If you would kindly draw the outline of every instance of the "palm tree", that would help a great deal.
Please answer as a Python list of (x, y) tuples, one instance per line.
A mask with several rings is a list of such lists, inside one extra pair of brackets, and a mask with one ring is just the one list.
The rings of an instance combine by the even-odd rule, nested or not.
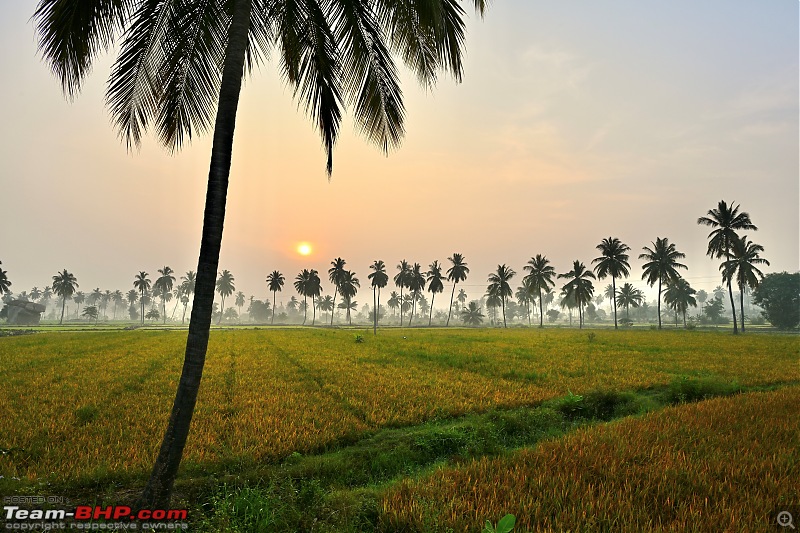
[(77, 287), (79, 287), (76, 277), (65, 269), (60, 273), (54, 276), (53, 277), (53, 281), (52, 288), (55, 293), (62, 298), (62, 310), (59, 324), (63, 324), (63, 319), (66, 299), (74, 294)]
[(434, 260), (429, 266), (429, 270), (426, 272), (426, 276), (428, 284), (428, 290), (432, 295), (429, 317), (429, 326), (431, 326), (433, 313), (433, 308), (436, 294), (443, 292), (444, 288), (443, 283), (444, 277), (442, 273), (442, 267), (438, 262), (438, 260)]
[(97, 307), (93, 305), (88, 305), (83, 311), (82, 316), (88, 319), (92, 319), (95, 321), (95, 325), (97, 325), (97, 321), (99, 316), (99, 312)]
[[(615, 284), (616, 277), (628, 277), (630, 266), (628, 262), (629, 257), (626, 252), (630, 251), (629, 247), (617, 238), (608, 237), (610, 238), (604, 238), (596, 248), (601, 251), (601, 256), (591, 262), (596, 265), (593, 269), (597, 275), (597, 279), (601, 280), (610, 275), (612, 278), (612, 285), (613, 293), (616, 293)], [(614, 317), (615, 329), (618, 329), (617, 318), (617, 313), (615, 299), (611, 298), (614, 303)]]
[(401, 301), (400, 297), (396, 291), (392, 291), (389, 298), (387, 302), (388, 307), (393, 310), (393, 317), (395, 312), (401, 305)]
[(504, 264), (502, 265), (498, 265), (496, 272), (489, 275), (488, 280), (490, 283), (489, 288), (489, 292), (498, 295), (502, 301), (504, 328), (506, 328), (505, 304), (506, 298), (512, 296), (513, 290), (508, 282), (516, 275), (516, 272)]
[[(731, 261), (731, 247), (734, 240), (738, 239), (737, 230), (757, 230), (756, 226), (752, 224), (749, 214), (745, 212), (739, 212), (739, 206), (733, 203), (729, 207), (724, 200), (720, 200), (716, 209), (709, 210), (706, 217), (699, 217), (696, 223), (714, 228), (708, 235), (709, 242), (706, 255), (717, 259), (725, 257), (726, 261)], [(734, 301), (731, 282), (731, 276), (727, 278), (727, 283), (733, 317), (734, 334), (738, 334)]]
[(352, 271), (345, 271), (341, 279), (341, 283), (339, 289), (344, 301), (345, 307), (347, 311), (347, 319), (349, 324), (352, 325), (351, 316), (351, 309), (358, 309), (352, 299), (356, 294), (359, 287), (360, 289), (360, 282)]
[[(403, 289), (409, 286), (409, 278), (411, 271), (411, 267), (407, 261), (404, 259), (397, 265), (398, 273), (394, 276), (393, 280), (400, 289), (400, 301), (404, 302), (403, 293)], [(401, 303), (400, 310), (401, 314), (400, 319), (400, 326), (403, 327), (404, 307)]]
[[(335, 303), (337, 292), (340, 292), (340, 286), (343, 280), (345, 269), (346, 261), (340, 257), (331, 262), (332, 267), (328, 270), (329, 280), (334, 286), (333, 304), (335, 308)], [(331, 325), (333, 325), (334, 314), (331, 314)]]
[(161, 295), (163, 319), (165, 325), (166, 317), (166, 309), (165, 305), (168, 297), (171, 299), (171, 293), (175, 279), (173, 275), (174, 271), (168, 266), (164, 266), (162, 269), (158, 269), (159, 274), (162, 274), (155, 280), (154, 288), (159, 289)]
[(416, 308), (416, 303), (425, 287), (426, 279), (421, 270), (421, 265), (415, 262), (408, 277), (408, 287), (411, 292), (413, 303), (408, 325), (410, 327)]
[[(84, 0), (40, 1), (35, 14), (42, 55), (60, 79), (64, 92), (74, 97), (98, 53), (108, 48), (116, 35), (123, 36), (106, 95), (115, 123), (128, 144), (136, 144), (153, 121), (162, 142), (176, 150), (197, 131), (214, 130), (195, 297), (181, 381), (159, 455), (138, 506), (156, 508), (167, 506), (187, 436), (201, 379), (211, 319), (239, 97), (245, 75), (277, 48), (283, 74), (318, 126), (327, 152), (327, 174), (332, 174), (332, 153), (346, 101), (354, 107), (356, 123), (385, 152), (401, 143), (405, 112), (392, 50), (396, 52), (426, 86), (431, 86), (440, 70), (449, 71), (460, 81), (463, 67), (464, 27), (461, 7), (447, 2), (441, 10), (390, 2), (376, 6), (364, 1), (299, 2), (277, 3), (252, 1), (188, 3), (130, 1), (105, 3), (99, 7)], [(487, 0), (475, 0), (475, 9), (483, 15)]]
[(326, 295), (325, 297), (320, 299), (318, 305), (319, 309), (324, 312), (332, 312), (334, 309), (333, 299), (330, 295)]
[(235, 301), (235, 305), (239, 308), (239, 315), (238, 313), (239, 322), (241, 323), (242, 308), (246, 301), (246, 295), (241, 291), (239, 291), (236, 295)]
[(676, 328), (678, 323), (677, 319), (678, 313), (682, 313), (683, 317), (684, 327), (686, 326), (686, 312), (690, 306), (697, 307), (697, 302), (694, 296), (696, 290), (692, 288), (687, 280), (681, 277), (674, 281), (668, 283), (664, 292), (664, 300), (667, 305), (676, 312)]
[(120, 290), (116, 290), (111, 294), (111, 298), (114, 304), (113, 320), (117, 319), (116, 318), (116, 311), (117, 305), (121, 305), (124, 301), (124, 295)]
[(644, 271), (642, 277), (652, 287), (657, 281), (658, 285), (658, 302), (657, 306), (658, 320), (658, 328), (661, 329), (661, 315), (662, 283), (676, 281), (680, 276), (677, 269), (687, 269), (686, 265), (677, 262), (677, 260), (685, 258), (685, 254), (678, 252), (674, 244), (668, 242), (667, 238), (657, 238), (653, 244), (653, 248), (643, 247), (644, 253), (639, 255), (639, 259), (643, 259), (648, 261), (642, 267)]
[(139, 300), (142, 304), (142, 324), (144, 327), (144, 293), (150, 290), (150, 281), (147, 277), (148, 273), (142, 270), (134, 277), (133, 282), (133, 286), (135, 289), (139, 289)]
[(558, 275), (558, 278), (564, 278), (569, 280), (561, 289), (567, 297), (572, 299), (579, 312), (579, 328), (582, 328), (583, 322), (583, 307), (590, 303), (593, 295), (594, 288), (590, 279), (597, 279), (591, 271), (586, 269), (585, 265), (576, 259), (573, 263), (573, 269), (567, 273)]
[[(135, 304), (139, 298), (139, 293), (134, 289), (130, 289), (126, 294), (126, 299), (129, 305), (129, 311)], [(75, 301), (77, 296), (77, 292), (73, 299)], [(134, 313), (129, 313), (132, 315)]]
[(491, 325), (494, 325), (496, 321), (496, 309), (503, 306), (503, 300), (499, 293), (499, 287), (491, 285), (487, 287), (487, 289), (485, 302), (490, 316)]
[(524, 277), (522, 283), (517, 289), (515, 296), (520, 305), (526, 307), (526, 314), (529, 320), (529, 328), (531, 325), (531, 311), (530, 304), (534, 299), (533, 287), (529, 279)]
[(730, 287), (730, 280), (735, 276), (740, 292), (741, 330), (745, 333), (744, 305), (744, 294), (747, 288), (756, 289), (764, 275), (756, 265), (770, 265), (769, 261), (760, 257), (760, 252), (764, 251), (763, 247), (748, 240), (746, 235), (731, 241), (731, 258), (724, 262), (720, 267), (723, 272), (723, 280), (728, 281)]
[[(225, 298), (231, 295), (235, 291), (234, 276), (227, 270), (223, 270), (219, 275), (219, 277), (216, 282), (216, 290), (220, 295), (222, 299), (220, 307), (220, 313), (217, 324), (220, 323), (225, 311), (224, 302)], [(190, 321), (190, 330), (191, 328), (191, 319)]]
[[(10, 288), (12, 284), (9, 280), (7, 276), (7, 271), (0, 269), (0, 296), (11, 292)], [(0, 266), (2, 263), (0, 260)]]
[(453, 288), (451, 294), (450, 304), (446, 326), (449, 326), (450, 317), (451, 315), (454, 295), (457, 284), (466, 280), (469, 273), (469, 269), (463, 255), (459, 253), (455, 253), (450, 257), (448, 259), (452, 265), (447, 271), (447, 280), (453, 282)]
[(183, 305), (182, 325), (185, 321), (185, 316), (187, 307), (190, 299), (195, 289), (196, 276), (194, 270), (187, 271), (186, 275), (181, 277), (181, 289), (182, 293), (181, 302)]
[(376, 334), (379, 317), (378, 309), (380, 309), (380, 289), (387, 286), (389, 280), (385, 264), (382, 260), (376, 260), (369, 268), (373, 271), (368, 275), (373, 291), (374, 316), (373, 319), (373, 333)]
[(276, 307), (275, 305), (276, 293), (281, 291), (286, 279), (284, 277), (279, 271), (275, 270), (267, 276), (266, 281), (268, 285), (270, 291), (273, 292), (273, 310), (271, 324), (275, 325), (274, 324), (274, 320)]
[[(555, 285), (553, 279), (556, 275), (555, 269), (550, 265), (550, 261), (544, 256), (539, 254), (531, 258), (523, 268), (530, 273), (523, 278), (532, 288), (537, 291), (540, 308), (540, 328), (543, 328), (543, 315), (544, 317), (542, 291), (549, 293), (551, 288)], [(549, 300), (552, 301), (552, 295)]]
[(481, 309), (478, 305), (478, 303), (473, 301), (469, 303), (469, 306), (461, 312), (461, 316), (462, 320), (466, 325), (475, 326), (479, 326), (483, 321), (484, 316), (481, 312)]
[(625, 306), (626, 312), (626, 321), (629, 321), (629, 307), (632, 306), (635, 308), (641, 304), (644, 298), (642, 292), (638, 289), (634, 288), (631, 284), (626, 282), (619, 290), (615, 300), (617, 305)]
[(460, 288), (458, 294), (456, 295), (456, 299), (459, 303), (461, 307), (462, 311), (465, 307), (465, 304), (467, 299), (467, 295), (466, 291), (462, 288)]
[(315, 325), (316, 311), (318, 301), (320, 296), (322, 292), (321, 281), (318, 271), (314, 269), (311, 269), (311, 274), (309, 284), (309, 294), (312, 298), (312, 309), (313, 313), (312, 318), (312, 325)]
[(77, 306), (76, 313), (76, 318), (80, 312), (80, 306), (85, 300), (85, 294), (81, 291), (77, 291), (72, 297)]
[(42, 293), (40, 289), (36, 286), (31, 289), (30, 293), (30, 297), (32, 301), (37, 302), (41, 297)]
[(307, 318), (307, 298), (311, 293), (311, 271), (308, 269), (303, 269), (296, 277), (293, 284), (299, 295), (303, 296), (304, 300), (304, 314), (303, 325), (305, 325)]

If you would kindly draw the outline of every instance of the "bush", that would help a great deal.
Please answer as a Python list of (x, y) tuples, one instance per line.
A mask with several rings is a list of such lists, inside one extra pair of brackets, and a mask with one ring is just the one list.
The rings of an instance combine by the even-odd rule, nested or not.
[(741, 392), (742, 388), (735, 382), (728, 382), (715, 378), (707, 378), (691, 379), (685, 376), (675, 379), (670, 383), (667, 398), (670, 403), (674, 404), (699, 401), (719, 396), (726, 396), (735, 394)]
[(639, 411), (639, 407), (636, 395), (629, 392), (605, 391), (596, 391), (586, 394), (583, 401), (584, 417), (607, 421), (619, 417), (635, 414)]
[(556, 411), (560, 412), (565, 419), (570, 420), (574, 420), (584, 416), (584, 398), (580, 395), (575, 395), (570, 390), (568, 395), (557, 400), (554, 406)]

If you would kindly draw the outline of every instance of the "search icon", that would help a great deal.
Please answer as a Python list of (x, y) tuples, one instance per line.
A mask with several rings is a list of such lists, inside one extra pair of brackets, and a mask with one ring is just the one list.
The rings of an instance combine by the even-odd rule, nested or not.
[(788, 527), (792, 529), (796, 529), (793, 522), (793, 517), (791, 513), (787, 511), (780, 511), (777, 516), (777, 522), (779, 526), (784, 527)]

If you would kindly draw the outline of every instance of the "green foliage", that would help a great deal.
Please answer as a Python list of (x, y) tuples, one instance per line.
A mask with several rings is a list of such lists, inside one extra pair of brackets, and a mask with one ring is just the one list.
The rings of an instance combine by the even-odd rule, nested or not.
[(727, 382), (715, 377), (694, 379), (684, 376), (671, 381), (667, 393), (667, 398), (670, 403), (675, 404), (699, 401), (719, 396), (726, 396), (742, 392), (743, 388), (735, 382)]
[(780, 329), (794, 329), (800, 325), (800, 273), (790, 274), (786, 272), (767, 274), (753, 292), (753, 302), (765, 309), (763, 315), (772, 325)]
[(584, 416), (587, 418), (606, 421), (623, 416), (627, 416), (638, 413), (641, 410), (637, 395), (631, 392), (607, 391), (599, 390), (585, 394), (582, 405)]
[(483, 533), (510, 533), (514, 528), (516, 521), (516, 517), (512, 514), (507, 514), (499, 520), (496, 526), (493, 526), (491, 522), (488, 519), (482, 532)]
[(88, 405), (79, 408), (75, 410), (74, 414), (78, 425), (83, 426), (88, 424), (96, 419), (99, 414), (99, 409), (94, 405)]
[(355, 343), (364, 343), (365, 341), (363, 336), (359, 334), (354, 335), (354, 339)]
[(568, 420), (574, 420), (583, 417), (584, 413), (584, 396), (573, 394), (570, 390), (568, 395), (559, 399), (555, 403), (555, 409), (559, 412)]

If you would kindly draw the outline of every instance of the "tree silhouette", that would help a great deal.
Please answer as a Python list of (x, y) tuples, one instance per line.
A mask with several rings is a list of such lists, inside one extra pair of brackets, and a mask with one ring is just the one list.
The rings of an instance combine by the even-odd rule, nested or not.
[[(523, 268), (525, 270), (529, 272), (524, 278), (531, 287), (533, 289), (537, 291), (540, 308), (540, 328), (543, 328), (543, 315), (544, 317), (542, 291), (549, 292), (551, 288), (556, 284), (553, 279), (556, 275), (555, 269), (550, 265), (550, 261), (544, 256), (539, 254), (531, 258)], [(552, 294), (550, 297), (552, 302)]]
[(111, 298), (114, 304), (113, 319), (114, 321), (116, 318), (116, 312), (117, 306), (124, 303), (124, 295), (120, 290), (116, 290), (111, 294)]
[(70, 297), (75, 293), (75, 289), (79, 287), (76, 277), (65, 269), (63, 271), (53, 277), (53, 282), (52, 286), (53, 290), (58, 296), (62, 298), (62, 309), (59, 324), (63, 324), (63, 319), (66, 299)]
[(397, 265), (398, 273), (394, 276), (393, 280), (395, 284), (400, 290), (400, 325), (402, 328), (403, 324), (405, 306), (401, 303), (405, 301), (403, 294), (403, 289), (408, 287), (410, 279), (411, 267), (407, 261), (404, 259)]
[[(7, 271), (0, 269), (0, 295), (7, 294), (11, 292), (10, 288), (12, 284), (10, 280), (8, 279), (7, 275)], [(2, 263), (0, 260), (0, 266)]]
[(408, 287), (412, 295), (412, 308), (408, 325), (410, 327), (416, 308), (416, 303), (425, 287), (426, 279), (421, 270), (421, 265), (415, 262), (408, 277)]
[(569, 281), (562, 287), (562, 291), (567, 299), (574, 303), (574, 306), (578, 308), (579, 314), (579, 328), (582, 328), (583, 322), (583, 307), (590, 303), (593, 295), (594, 288), (590, 279), (597, 279), (591, 271), (587, 270), (585, 265), (576, 259), (573, 263), (573, 269), (567, 273), (558, 275), (558, 278), (563, 278)]
[(97, 326), (97, 321), (99, 317), (99, 312), (97, 307), (93, 305), (89, 305), (83, 309), (82, 316), (90, 320), (94, 320)]
[(77, 291), (73, 296), (73, 300), (76, 304), (77, 307), (76, 312), (76, 318), (79, 316), (81, 303), (82, 304), (83, 304), (85, 300), (85, 294), (81, 291)]
[(449, 326), (450, 318), (452, 311), (453, 300), (457, 284), (466, 280), (469, 273), (469, 269), (467, 264), (463, 255), (459, 253), (454, 253), (448, 259), (452, 265), (447, 271), (447, 280), (453, 282), (453, 288), (451, 294), (450, 306), (448, 312), (448, 316), (446, 326)]
[[(224, 315), (225, 310), (224, 303), (226, 297), (231, 295), (235, 291), (234, 276), (227, 270), (223, 270), (219, 275), (219, 277), (216, 282), (216, 290), (220, 295), (222, 299), (220, 307), (220, 313), (217, 324), (220, 323)], [(191, 327), (191, 320), (190, 322), (190, 329)]]
[(372, 272), (368, 275), (373, 291), (373, 307), (375, 311), (373, 314), (373, 333), (376, 335), (379, 316), (378, 309), (380, 309), (380, 289), (381, 289), (387, 286), (389, 280), (385, 264), (382, 260), (377, 260), (369, 267)]
[[(601, 256), (591, 261), (595, 265), (594, 270), (597, 275), (597, 279), (601, 280), (610, 275), (612, 278), (612, 284), (613, 294), (616, 294), (615, 280), (619, 277), (628, 277), (630, 266), (628, 262), (629, 257), (626, 252), (630, 251), (629, 247), (616, 238), (609, 237), (603, 239), (595, 248), (601, 251)], [(612, 295), (615, 328), (618, 329), (616, 302), (615, 298)]]
[(357, 309), (355, 303), (352, 299), (356, 294), (358, 289), (360, 286), (360, 282), (352, 271), (345, 271), (341, 279), (340, 292), (344, 300), (344, 307), (347, 311), (347, 319), (349, 324), (352, 325), (351, 316), (351, 309)]
[(642, 277), (652, 287), (657, 281), (658, 285), (658, 302), (657, 306), (658, 318), (658, 328), (661, 329), (661, 315), (662, 283), (673, 282), (680, 278), (677, 268), (687, 269), (686, 265), (677, 262), (677, 260), (685, 258), (685, 254), (678, 252), (673, 243), (669, 243), (667, 238), (657, 238), (653, 244), (653, 248), (643, 247), (646, 253), (640, 254), (638, 259), (643, 259), (648, 261), (642, 267), (644, 271)]
[[(139, 298), (139, 294), (136, 289), (130, 289), (126, 294), (126, 300), (129, 305), (129, 310), (130, 318), (133, 319), (135, 318), (135, 310), (134, 306)], [(77, 292), (73, 299), (75, 302), (76, 300)]]
[(429, 326), (431, 326), (433, 313), (433, 308), (436, 294), (443, 292), (444, 288), (443, 283), (444, 277), (442, 273), (442, 267), (438, 262), (438, 260), (434, 260), (429, 266), (429, 270), (426, 272), (426, 276), (428, 284), (428, 290), (432, 296), (430, 308), (431, 308), (431, 312), (429, 314)]
[(629, 307), (633, 306), (635, 308), (640, 306), (644, 297), (641, 291), (635, 288), (630, 283), (626, 283), (619, 289), (615, 300), (617, 305), (624, 306), (626, 310), (626, 320), (630, 322), (629, 315)]
[(489, 275), (488, 280), (490, 283), (488, 291), (490, 294), (498, 296), (501, 300), (503, 312), (504, 329), (507, 327), (506, 323), (505, 306), (506, 298), (512, 296), (513, 292), (509, 282), (516, 274), (514, 270), (504, 264), (498, 266), (496, 272)]
[[(346, 261), (340, 257), (331, 262), (332, 267), (328, 270), (329, 280), (334, 286), (333, 305), (335, 305), (337, 293), (340, 292), (340, 286), (343, 280), (345, 269)], [(332, 326), (334, 317), (332, 313), (331, 318), (331, 324)]]
[(679, 278), (668, 283), (664, 292), (664, 300), (667, 305), (676, 312), (676, 327), (677, 325), (677, 316), (680, 312), (683, 316), (684, 328), (686, 325), (686, 312), (690, 306), (697, 307), (697, 302), (694, 296), (697, 292), (690, 285), (688, 281), (683, 278)]
[(235, 305), (239, 308), (238, 315), (239, 322), (241, 322), (242, 308), (246, 301), (246, 296), (241, 290), (236, 294), (235, 301)]
[(472, 326), (479, 326), (483, 321), (484, 316), (481, 311), (481, 309), (478, 305), (478, 303), (473, 301), (474, 302), (470, 302), (467, 308), (461, 311), (461, 318), (463, 322), (467, 325)]
[(309, 294), (312, 299), (312, 309), (313, 313), (312, 320), (312, 325), (315, 325), (317, 303), (322, 292), (321, 281), (318, 271), (312, 268), (308, 288)]
[(191, 297), (195, 290), (196, 275), (194, 271), (192, 270), (186, 272), (186, 275), (181, 277), (181, 285), (180, 285), (182, 293), (181, 302), (183, 305), (182, 325), (185, 321), (185, 316), (187, 307)]
[(268, 285), (270, 291), (273, 292), (273, 307), (272, 318), (271, 322), (274, 326), (274, 320), (276, 308), (275, 303), (276, 294), (281, 291), (283, 286), (285, 282), (285, 279), (281, 272), (275, 270), (267, 276), (266, 281)]
[(744, 304), (744, 294), (747, 288), (755, 289), (764, 275), (756, 265), (771, 265), (768, 261), (760, 257), (760, 253), (764, 251), (763, 247), (748, 240), (746, 235), (735, 239), (731, 243), (731, 257), (719, 267), (723, 272), (723, 280), (728, 282), (735, 277), (740, 291), (741, 331), (745, 333)]
[(171, 293), (175, 279), (173, 270), (169, 266), (165, 266), (161, 269), (157, 269), (160, 275), (156, 280), (154, 284), (154, 289), (158, 289), (160, 293), (162, 302), (163, 323), (165, 324), (166, 320), (166, 302), (168, 298), (171, 299)]
[[(707, 216), (698, 218), (697, 223), (714, 228), (708, 235), (709, 242), (706, 255), (717, 259), (725, 257), (726, 261), (731, 261), (731, 248), (733, 241), (738, 239), (737, 230), (757, 230), (756, 226), (752, 224), (749, 214), (745, 212), (739, 212), (739, 206), (733, 203), (729, 207), (725, 201), (720, 200), (716, 209), (708, 210)], [(733, 317), (734, 334), (738, 333), (734, 301), (731, 280), (729, 276), (727, 283)]]
[(401, 305), (401, 301), (400, 297), (396, 291), (392, 291), (387, 302), (388, 307), (393, 310), (393, 317), (395, 312)]
[(332, 312), (334, 309), (333, 298), (329, 295), (327, 295), (323, 298), (321, 298), (318, 304), (319, 309), (324, 312)]

